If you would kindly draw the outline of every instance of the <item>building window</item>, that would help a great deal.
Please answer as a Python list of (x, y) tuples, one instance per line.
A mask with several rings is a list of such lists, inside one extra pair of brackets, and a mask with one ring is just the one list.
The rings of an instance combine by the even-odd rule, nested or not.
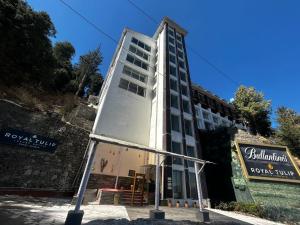
[(173, 79), (170, 79), (170, 88), (175, 91), (177, 91), (178, 90), (177, 85), (177, 81)]
[(139, 95), (143, 97), (145, 97), (145, 88), (138, 85), (122, 78), (120, 80), (119, 87), (123, 89), (131, 92), (135, 94)]
[(183, 198), (183, 173), (182, 171), (174, 170), (173, 171), (173, 198), (175, 199), (179, 199)]
[(151, 47), (148, 45), (144, 43), (133, 37), (132, 38), (131, 42), (144, 49), (149, 52), (151, 52)]
[(188, 89), (186, 85), (181, 85), (181, 93), (186, 96), (190, 96), (188, 94)]
[(173, 131), (181, 132), (180, 131), (180, 123), (179, 116), (173, 115), (171, 115), (171, 126)]
[(174, 38), (174, 31), (173, 30), (169, 28), (168, 31), (169, 35), (173, 36)]
[(177, 48), (182, 49), (183, 48), (182, 44), (177, 42)]
[(179, 51), (178, 52), (178, 57), (182, 59), (184, 59), (183, 54), (183, 52)]
[[(195, 151), (193, 146), (186, 146), (187, 154), (187, 155), (191, 157), (195, 157)], [(192, 161), (188, 161), (188, 166), (190, 167), (194, 167), (194, 162)]]
[(126, 58), (127, 61), (133, 64), (146, 70), (148, 70), (149, 65), (146, 63), (145, 63), (131, 55), (128, 54)]
[(175, 54), (175, 47), (171, 45), (169, 45), (169, 51)]
[[(172, 149), (172, 152), (177, 154), (181, 154), (181, 143), (176, 142), (172, 141), (172, 147), (171, 145)], [(182, 165), (182, 159), (177, 157), (173, 157), (173, 163), (176, 164)]]
[(201, 119), (197, 119), (197, 125), (199, 129), (200, 129), (204, 128), (202, 126), (202, 120)]
[(195, 173), (189, 173), (189, 178), (190, 192), (191, 190), (190, 195), (190, 197), (193, 199), (198, 199), (197, 193), (197, 189), (196, 178)]
[(141, 57), (146, 60), (148, 61), (149, 59), (149, 55), (140, 50), (135, 47), (131, 45), (130, 44), (129, 51), (130, 51), (135, 54), (139, 56), (140, 57)]
[(183, 69), (185, 69), (185, 65), (183, 61), (182, 60), (178, 60), (179, 67)]
[(177, 110), (179, 105), (178, 104), (178, 96), (174, 95), (171, 94), (171, 107), (177, 108)]
[(125, 74), (131, 77), (144, 83), (147, 83), (147, 76), (129, 67), (125, 65), (123, 69), (123, 74)]
[(190, 113), (190, 106), (189, 101), (185, 100), (182, 101), (183, 107), (183, 111), (187, 113)]
[(174, 75), (172, 76), (177, 77), (176, 74), (176, 68), (175, 67), (170, 65), (169, 67), (170, 69), (170, 75)]
[(188, 135), (193, 136), (192, 131), (192, 125), (190, 120), (184, 119), (185, 130), (185, 134)]
[(173, 44), (174, 44), (174, 40), (175, 42), (174, 38), (170, 37), (169, 38), (169, 42)]
[(179, 71), (179, 73), (181, 80), (186, 82), (186, 73), (181, 71)]
[(174, 55), (170, 54), (169, 57), (171, 63), (172, 61), (172, 63), (176, 64), (176, 60)]
[(176, 37), (178, 41), (182, 41), (181, 35), (180, 34), (176, 34)]

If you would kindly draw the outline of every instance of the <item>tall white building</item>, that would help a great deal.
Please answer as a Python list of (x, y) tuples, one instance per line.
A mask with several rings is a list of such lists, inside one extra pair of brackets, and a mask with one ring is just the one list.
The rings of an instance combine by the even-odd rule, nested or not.
[[(201, 152), (199, 140), (198, 129), (210, 129), (219, 125), (230, 125), (231, 120), (227, 116), (223, 116), (219, 113), (215, 113), (219, 123), (214, 123), (212, 111), (193, 98), (195, 89), (191, 82), (185, 42), (186, 31), (173, 21), (166, 17), (162, 21), (152, 37), (125, 28), (114, 55), (101, 91), (98, 109), (100, 117), (97, 133), (123, 140), (172, 152), (201, 158)], [(197, 193), (193, 163), (176, 158), (167, 157), (162, 164), (162, 176), (161, 199), (197, 199)], [(153, 156), (146, 153), (128, 153), (127, 158), (116, 148), (104, 146), (97, 154), (93, 174), (127, 177), (129, 169), (144, 173), (146, 166), (154, 163)], [(100, 169), (99, 162), (103, 159), (108, 161), (106, 168)], [(205, 127), (210, 118), (213, 127)], [(206, 111), (210, 113), (207, 118), (203, 116)], [(205, 188), (205, 181), (202, 186)]]

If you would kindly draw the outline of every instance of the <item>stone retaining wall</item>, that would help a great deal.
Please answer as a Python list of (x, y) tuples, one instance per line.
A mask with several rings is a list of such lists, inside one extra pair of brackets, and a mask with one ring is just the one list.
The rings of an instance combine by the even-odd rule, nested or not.
[(80, 128), (61, 121), (61, 116), (56, 113), (43, 112), (30, 110), (14, 104), (4, 101), (0, 101), (0, 130), (10, 128), (36, 134), (55, 139), (59, 143), (55, 153), (51, 153), (40, 151), (34, 149), (17, 146), (0, 144), (0, 187), (11, 188), (40, 189), (44, 190), (65, 191), (73, 190), (74, 186), (73, 182), (79, 170), (88, 141), (89, 132)]

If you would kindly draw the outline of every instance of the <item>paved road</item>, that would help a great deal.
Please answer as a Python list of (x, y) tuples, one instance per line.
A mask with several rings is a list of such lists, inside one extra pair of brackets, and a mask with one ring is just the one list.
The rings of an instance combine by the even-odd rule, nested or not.
[[(196, 216), (197, 209), (192, 208), (188, 209), (182, 208), (175, 208), (161, 207), (161, 210), (165, 211), (167, 220), (155, 221), (149, 219), (149, 210), (154, 208), (149, 206), (145, 207), (129, 207), (105, 205), (90, 205), (82, 207), (85, 212), (82, 224), (87, 225), (146, 225), (188, 225), (205, 224), (197, 222), (195, 214)], [(74, 207), (69, 204), (71, 199), (34, 198), (11, 196), (0, 196), (0, 224), (7, 225), (63, 225), (68, 211)], [(210, 212), (210, 216), (211, 220), (210, 224), (215, 225), (248, 225), (248, 223), (233, 219), (214, 212)]]
[[(178, 208), (160, 207), (160, 211), (161, 210), (165, 212), (166, 219), (173, 220), (173, 224), (198, 224), (196, 217), (196, 213), (197, 213), (199, 209), (189, 208), (190, 209), (182, 208)], [(232, 225), (249, 225), (249, 223), (248, 223), (231, 218), (214, 212), (209, 212), (210, 220), (210, 224), (217, 225), (217, 224)], [(150, 207), (126, 207), (128, 215), (131, 220), (135, 220), (139, 218), (149, 218), (149, 210), (154, 208)], [(182, 221), (187, 221), (187, 220), (191, 222), (184, 222)], [(174, 223), (174, 221), (178, 221), (176, 222)]]

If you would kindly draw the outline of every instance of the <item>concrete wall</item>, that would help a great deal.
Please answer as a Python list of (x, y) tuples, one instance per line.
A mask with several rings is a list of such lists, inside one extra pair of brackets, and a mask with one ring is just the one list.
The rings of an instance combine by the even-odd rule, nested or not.
[(53, 113), (39, 112), (23, 108), (14, 104), (3, 101), (0, 101), (0, 130), (10, 128), (40, 135), (46, 137), (52, 138), (58, 141), (58, 146), (54, 154), (27, 148), (17, 146), (0, 144), (0, 188), (24, 188), (48, 190), (61, 191), (67, 191), (75, 189), (73, 183), (80, 166), (87, 145), (89, 132), (75, 126), (69, 125), (61, 121), (60, 115)]
[[(148, 146), (149, 144), (150, 121), (151, 113), (152, 90), (153, 68), (153, 54), (155, 50), (155, 44), (154, 40), (142, 34), (137, 33), (133, 31), (127, 30), (123, 39), (121, 42), (121, 47), (119, 51), (116, 55), (116, 59), (114, 64), (110, 69), (107, 85), (100, 95), (101, 103), (98, 110), (99, 122), (96, 127), (96, 134), (102, 134), (124, 140)], [(127, 62), (126, 57), (129, 52), (123, 49), (128, 50), (133, 36), (147, 44), (151, 47), (150, 62), (147, 63), (150, 65), (148, 71)], [(146, 88), (146, 97), (143, 97), (119, 88), (120, 77)], [(148, 76), (148, 80), (147, 85), (122, 73), (124, 64), (126, 64), (138, 71)]]

